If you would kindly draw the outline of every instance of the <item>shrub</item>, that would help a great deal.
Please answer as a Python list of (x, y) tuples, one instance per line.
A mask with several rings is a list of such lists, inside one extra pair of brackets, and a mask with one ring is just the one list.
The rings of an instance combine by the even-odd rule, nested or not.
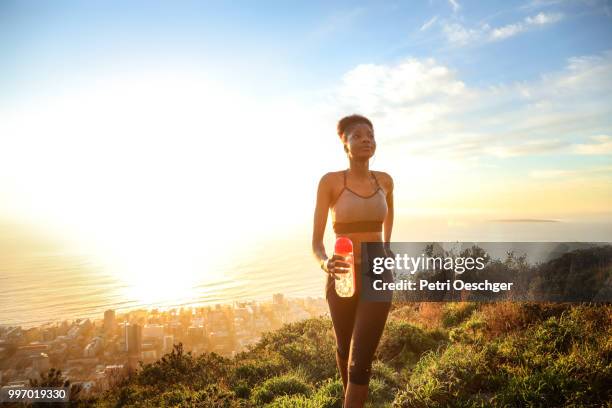
[(249, 399), (251, 394), (251, 387), (246, 382), (242, 381), (237, 383), (236, 383), (233, 388), (236, 397), (244, 399)]
[(265, 334), (259, 343), (248, 352), (243, 354), (240, 358), (252, 358), (259, 359), (263, 355), (279, 355), (283, 360), (282, 366), (294, 368), (301, 366), (308, 380), (312, 382), (318, 382), (334, 376), (337, 370), (335, 360), (335, 341), (332, 330), (331, 320), (316, 318), (288, 324), (277, 331)]
[(342, 408), (342, 403), (344, 395), (344, 390), (343, 385), (341, 380), (337, 379), (332, 379), (330, 378), (320, 383), (318, 388), (314, 396), (313, 400), (323, 401), (325, 407), (332, 408)]
[[(473, 342), (452, 344), (442, 351), (425, 353), (411, 374), (406, 389), (397, 394), (393, 404), (397, 407), (492, 406), (500, 407), (513, 406), (601, 406), (601, 401), (612, 401), (612, 390), (609, 386), (612, 381), (612, 331), (609, 324), (611, 307), (607, 305), (594, 307), (581, 305), (568, 309), (543, 307), (535, 309), (539, 312), (526, 329), (501, 336), (481, 345)], [(479, 312), (463, 324), (451, 331), (451, 337), (467, 336), (474, 325), (481, 329), (482, 316)], [(552, 316), (537, 321), (548, 314)]]
[(287, 324), (275, 331), (264, 333), (258, 343), (253, 346), (246, 352), (241, 354), (241, 357), (256, 356), (260, 355), (262, 351), (277, 351), (285, 344), (307, 340), (319, 346), (323, 346), (334, 340), (331, 321), (330, 319), (315, 318)]
[(301, 378), (293, 374), (287, 374), (285, 375), (271, 378), (265, 381), (254, 389), (251, 396), (251, 401), (255, 404), (259, 406), (263, 404), (271, 402), (277, 397), (285, 395), (294, 395), (299, 394), (307, 396), (311, 394), (311, 386), (308, 384)]
[(244, 406), (235, 400), (235, 395), (225, 388), (217, 384), (209, 384), (203, 389), (195, 393), (195, 401), (197, 401), (196, 406), (202, 408), (232, 408), (242, 406)]
[(265, 405), (266, 408), (333, 408), (340, 407), (334, 399), (330, 397), (318, 396), (314, 396), (310, 398), (300, 395), (296, 396), (282, 396), (274, 400), (272, 403)]
[(186, 387), (182, 386), (177, 386), (170, 390), (163, 393), (156, 399), (160, 406), (175, 406), (179, 405), (183, 406), (189, 403), (195, 402), (199, 398), (191, 390)]
[(420, 356), (426, 351), (434, 349), (445, 342), (446, 334), (440, 330), (425, 330), (408, 323), (393, 321), (389, 321), (383, 335), (377, 351), (379, 359), (396, 369), (406, 365), (411, 365), (417, 362)]
[(395, 389), (391, 387), (382, 380), (378, 378), (371, 378), (369, 385), (369, 392), (368, 399), (372, 405), (376, 407), (381, 406), (388, 406), (392, 402), (394, 398), (396, 393)]
[(452, 327), (457, 325), (467, 319), (478, 306), (478, 304), (474, 302), (454, 302), (450, 303), (446, 303), (443, 310), (442, 319), (442, 325), (445, 327)]
[(285, 361), (277, 354), (271, 354), (273, 355), (262, 356), (258, 359), (253, 359), (238, 361), (231, 371), (230, 377), (232, 383), (244, 383), (250, 387), (267, 379), (281, 374), (287, 371), (288, 367)]
[(158, 387), (165, 388), (170, 384), (183, 383), (187, 384), (192, 387), (203, 387), (209, 384), (214, 383), (219, 379), (227, 376), (230, 360), (223, 357), (215, 353), (206, 353), (195, 358), (190, 352), (184, 353), (182, 343), (179, 344), (174, 346), (172, 352), (165, 355), (159, 360), (151, 364), (143, 365), (141, 371), (136, 377), (139, 384), (144, 385), (153, 385)]
[(396, 371), (391, 367), (387, 365), (383, 362), (378, 360), (373, 362), (372, 367), (372, 379), (377, 379), (382, 381), (390, 387), (395, 389), (399, 388), (400, 384), (400, 379)]
[(443, 313), (444, 303), (438, 302), (421, 302), (419, 305), (419, 310), (418, 314), (415, 318), (414, 322), (422, 325), (429, 328), (439, 327), (442, 319)]

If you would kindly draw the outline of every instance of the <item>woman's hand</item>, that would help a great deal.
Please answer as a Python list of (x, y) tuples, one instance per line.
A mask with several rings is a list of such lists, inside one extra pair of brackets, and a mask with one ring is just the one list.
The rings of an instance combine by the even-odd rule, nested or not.
[(345, 257), (335, 254), (331, 258), (327, 259), (323, 264), (324, 271), (329, 274), (335, 279), (341, 279), (335, 274), (348, 273), (350, 270), (350, 264), (347, 262)]
[(385, 255), (387, 258), (391, 258), (395, 259), (396, 256), (395, 253), (392, 252), (391, 249), (385, 249), (384, 251)]

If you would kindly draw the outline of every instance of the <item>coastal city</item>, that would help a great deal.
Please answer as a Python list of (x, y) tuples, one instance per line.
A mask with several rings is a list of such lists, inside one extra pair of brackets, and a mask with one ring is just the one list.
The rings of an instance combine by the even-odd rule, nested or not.
[(324, 298), (286, 298), (282, 293), (273, 294), (271, 301), (245, 301), (201, 307), (184, 307), (162, 311), (156, 309), (148, 310), (135, 310), (121, 313), (107, 309), (99, 319), (81, 319), (51, 323), (36, 327), (26, 328), (11, 326), (0, 326), (0, 387), (7, 388), (28, 386), (31, 380), (38, 380), (52, 368), (60, 369), (63, 376), (74, 384), (80, 384), (84, 392), (100, 391), (112, 386), (114, 381), (132, 370), (137, 370), (140, 365), (154, 362), (173, 349), (174, 345), (182, 343), (184, 350), (196, 355), (211, 352), (230, 358), (257, 342), (265, 332), (277, 329), (284, 324), (329, 314)]

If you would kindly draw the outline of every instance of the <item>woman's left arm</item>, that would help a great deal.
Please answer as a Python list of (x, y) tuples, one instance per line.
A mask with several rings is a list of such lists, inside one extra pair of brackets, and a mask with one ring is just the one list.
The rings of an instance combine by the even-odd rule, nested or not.
[(394, 208), (393, 195), (394, 183), (392, 177), (386, 173), (384, 173), (387, 182), (385, 183), (387, 188), (386, 198), (388, 209), (387, 215), (384, 221), (384, 244), (386, 249), (389, 249), (389, 244), (391, 240), (391, 236), (393, 227), (394, 217)]

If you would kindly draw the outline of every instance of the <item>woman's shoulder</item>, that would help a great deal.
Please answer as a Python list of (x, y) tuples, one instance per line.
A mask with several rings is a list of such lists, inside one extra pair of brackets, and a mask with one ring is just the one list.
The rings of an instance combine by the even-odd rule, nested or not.
[(343, 174), (344, 172), (345, 171), (342, 170), (338, 171), (333, 171), (325, 173), (321, 178), (321, 182), (326, 183), (330, 182), (332, 183), (338, 180), (343, 178)]
[(333, 171), (325, 173), (320, 179), (318, 190), (326, 193), (330, 195), (335, 195), (338, 191), (342, 189), (343, 185), (342, 171)]
[(372, 171), (379, 182), (385, 191), (392, 191), (394, 183), (393, 184), (393, 179), (389, 173), (382, 171), (374, 171), (375, 170)]

